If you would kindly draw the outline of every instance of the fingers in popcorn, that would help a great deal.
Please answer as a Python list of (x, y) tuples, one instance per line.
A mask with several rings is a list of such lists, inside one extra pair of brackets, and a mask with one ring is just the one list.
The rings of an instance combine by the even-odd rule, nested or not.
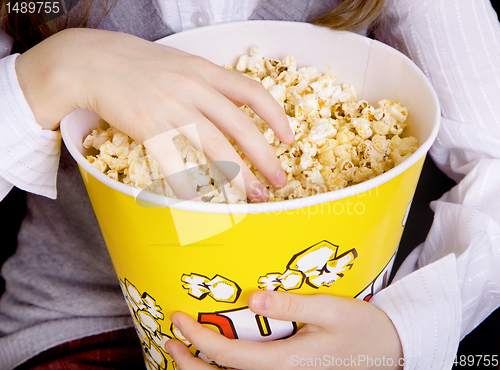
[[(271, 201), (283, 201), (341, 189), (368, 180), (389, 170), (409, 157), (419, 147), (415, 137), (400, 137), (407, 125), (408, 109), (397, 102), (387, 99), (380, 101), (377, 108), (362, 100), (358, 101), (354, 86), (347, 84), (336, 84), (337, 78), (328, 74), (322, 74), (314, 67), (298, 68), (292, 55), (280, 60), (265, 57), (259, 47), (253, 46), (247, 55), (242, 55), (234, 68), (248, 77), (260, 82), (284, 109), (289, 119), (289, 124), (295, 134), (295, 141), (289, 145), (281, 143), (271, 128), (245, 104), (241, 108), (252, 120), (275, 151), (287, 176), (288, 184), (282, 189), (274, 189), (245, 156), (231, 138), (227, 138), (247, 165), (269, 190)], [(143, 146), (138, 144), (114, 127), (105, 130), (97, 129), (87, 136), (83, 144), (85, 148), (96, 148), (100, 154), (86, 157), (97, 169), (117, 181), (164, 196), (176, 198), (155, 161)], [(234, 186), (200, 150), (194, 147), (182, 134), (173, 139), (192, 182), (203, 201), (217, 203), (247, 203), (247, 197)]]

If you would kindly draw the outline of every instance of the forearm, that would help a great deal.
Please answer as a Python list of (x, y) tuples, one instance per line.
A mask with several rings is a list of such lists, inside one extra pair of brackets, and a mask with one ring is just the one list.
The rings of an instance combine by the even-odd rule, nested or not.
[(56, 130), (62, 118), (78, 107), (78, 101), (77, 97), (82, 95), (80, 91), (85, 85), (82, 80), (82, 72), (85, 65), (98, 62), (91, 60), (91, 56), (87, 56), (88, 50), (83, 46), (92, 41), (86, 41), (94, 31), (70, 29), (55, 34), (27, 51), (16, 59), (16, 71), (20, 86), (38, 124), (46, 130)]
[[(134, 36), (117, 32), (87, 29), (71, 29), (54, 34), (19, 57), (16, 66), (19, 82), (25, 97), (39, 125), (47, 130), (55, 130), (64, 116), (78, 108), (94, 111), (103, 119), (141, 144), (151, 145), (153, 137), (156, 148), (162, 148), (168, 135), (163, 134), (193, 123), (201, 140), (198, 148), (214, 161), (229, 160), (239, 165), (243, 176), (244, 183), (237, 185), (252, 201), (265, 201), (268, 197), (267, 190), (252, 173), (223, 134), (232, 138), (246, 155), (273, 186), (282, 188), (286, 183), (286, 177), (274, 151), (250, 119), (233, 102), (247, 104), (273, 129), (280, 140), (285, 143), (291, 142), (293, 135), (283, 109), (262, 85), (235, 72), (214, 64), (207, 60), (158, 43), (149, 42)], [(180, 157), (174, 153), (167, 156), (160, 150), (154, 150), (153, 156), (164, 174), (185, 167)], [(178, 197), (185, 199), (195, 198), (196, 190), (180, 185), (171, 176), (171, 187)]]

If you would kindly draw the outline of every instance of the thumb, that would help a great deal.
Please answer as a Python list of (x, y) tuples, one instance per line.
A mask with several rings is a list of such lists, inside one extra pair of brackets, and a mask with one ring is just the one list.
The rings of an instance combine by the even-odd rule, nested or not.
[(273, 291), (258, 291), (252, 293), (249, 298), (248, 304), (251, 311), (262, 316), (280, 320), (293, 321), (309, 324), (324, 326), (325, 322), (329, 320), (335, 310), (337, 304), (339, 309), (343, 309), (341, 303), (343, 298), (326, 295), (301, 295), (289, 293)]

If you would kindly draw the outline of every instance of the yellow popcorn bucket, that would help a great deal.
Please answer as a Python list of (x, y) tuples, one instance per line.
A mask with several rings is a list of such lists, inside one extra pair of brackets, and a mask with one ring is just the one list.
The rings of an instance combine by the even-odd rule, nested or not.
[[(338, 83), (352, 83), (358, 92), (358, 100), (366, 100), (372, 105), (383, 99), (399, 101), (409, 109), (409, 126), (403, 134), (416, 137), (421, 145), (416, 152), (397, 167), (369, 181), (338, 191), (282, 202), (226, 205), (173, 200), (138, 190), (112, 180), (92, 166), (84, 157), (91, 152), (82, 147), (82, 142), (92, 129), (104, 124), (96, 114), (78, 109), (61, 122), (61, 131), (65, 144), (78, 164), (143, 347), (147, 366), (151, 369), (171, 369), (176, 367), (162, 346), (170, 338), (183, 339), (168, 318), (175, 311), (180, 310), (190, 314), (197, 320), (230, 338), (270, 340), (291, 336), (297, 329), (297, 324), (270, 319), (253, 314), (246, 305), (250, 292), (260, 289), (285, 291), (301, 294), (330, 294), (367, 300), (386, 285), (402, 233), (425, 156), (437, 134), (440, 114), (436, 94), (426, 77), (406, 56), (381, 43), (349, 32), (337, 32), (303, 23), (267, 21), (252, 21), (213, 26), (172, 35), (157, 42), (205, 57), (219, 65), (231, 65), (253, 45), (259, 45), (267, 56), (281, 59), (288, 55), (294, 56), (298, 66), (315, 66), (323, 73), (329, 72), (339, 78)], [(191, 346), (192, 353), (210, 362), (208, 358)]]

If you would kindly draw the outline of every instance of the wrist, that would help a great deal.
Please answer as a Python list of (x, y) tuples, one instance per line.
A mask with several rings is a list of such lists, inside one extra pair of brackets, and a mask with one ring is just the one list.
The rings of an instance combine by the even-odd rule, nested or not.
[(72, 33), (67, 31), (61, 31), (38, 44), (21, 55), (16, 59), (15, 68), (18, 81), (25, 98), (37, 122), (44, 130), (58, 130), (60, 120), (76, 108), (76, 89), (81, 85), (78, 81), (78, 75), (74, 70), (74, 61), (78, 61), (79, 57)]

